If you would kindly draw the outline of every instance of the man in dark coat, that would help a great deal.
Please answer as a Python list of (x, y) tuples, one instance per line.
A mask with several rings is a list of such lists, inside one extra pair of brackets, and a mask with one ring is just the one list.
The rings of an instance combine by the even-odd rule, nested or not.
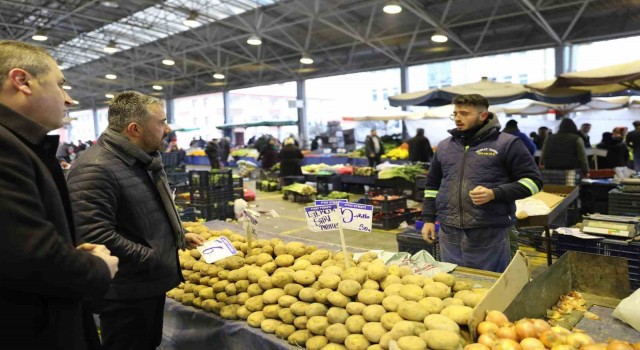
[(506, 124), (502, 132), (510, 134), (519, 138), (522, 140), (530, 154), (534, 155), (536, 150), (536, 146), (532, 140), (525, 134), (520, 131), (518, 127), (517, 121), (511, 118)]
[(72, 105), (72, 100), (62, 87), (65, 80), (54, 59), (44, 50), (29, 44), (11, 41), (0, 41), (0, 221), (3, 226), (3, 243), (0, 247), (0, 311), (0, 349), (94, 349), (100, 346), (91, 313), (81, 305), (83, 301), (104, 294), (118, 268), (118, 260), (103, 246), (84, 244), (76, 237), (66, 183), (55, 153), (60, 137), (46, 134), (62, 126), (66, 108)]
[(426, 163), (430, 161), (433, 156), (433, 151), (430, 144), (429, 140), (424, 135), (424, 128), (418, 128), (417, 131), (416, 136), (408, 141), (409, 149), (409, 158), (411, 162), (419, 162)]
[(220, 162), (224, 168), (228, 166), (228, 159), (231, 151), (230, 150), (230, 141), (228, 137), (222, 137), (218, 144), (219, 148), (218, 153)]
[(288, 138), (284, 141), (284, 145), (280, 152), (279, 156), (280, 162), (280, 177), (291, 176), (302, 176), (301, 165), (301, 160), (305, 157), (300, 150), (295, 144), (293, 138)]
[(217, 139), (213, 139), (208, 142), (207, 143), (205, 149), (205, 153), (209, 159), (210, 165), (212, 169), (218, 169), (220, 168), (219, 155), (219, 147)]
[(202, 243), (201, 237), (193, 233), (184, 233), (171, 194), (159, 151), (163, 144), (163, 138), (170, 130), (167, 124), (163, 104), (159, 99), (133, 91), (125, 91), (116, 95), (111, 101), (108, 113), (109, 124), (94, 146), (85, 151), (74, 163), (68, 177), (69, 188), (78, 232), (86, 241), (105, 244), (120, 260), (120, 271), (111, 284), (109, 290), (102, 300), (99, 310), (103, 344), (103, 349), (154, 349), (161, 344), (165, 297), (167, 291), (177, 286), (182, 279), (177, 253), (177, 249), (193, 248)]
[(381, 157), (384, 152), (384, 148), (382, 143), (380, 139), (377, 135), (377, 129), (371, 129), (370, 134), (366, 137), (365, 142), (365, 155), (369, 162), (369, 167), (374, 167), (381, 163)]

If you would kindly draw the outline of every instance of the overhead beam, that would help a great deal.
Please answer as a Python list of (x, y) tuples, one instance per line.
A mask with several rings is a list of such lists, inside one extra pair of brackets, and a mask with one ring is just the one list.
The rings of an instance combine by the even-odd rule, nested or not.
[(581, 17), (583, 13), (587, 6), (592, 0), (585, 0), (567, 28), (564, 33), (561, 39), (564, 43), (573, 29), (575, 25)]
[(532, 4), (530, 0), (521, 0), (522, 4), (530, 11), (530, 15), (556, 43), (561, 44), (563, 41), (549, 24), (544, 17), (536, 7)]

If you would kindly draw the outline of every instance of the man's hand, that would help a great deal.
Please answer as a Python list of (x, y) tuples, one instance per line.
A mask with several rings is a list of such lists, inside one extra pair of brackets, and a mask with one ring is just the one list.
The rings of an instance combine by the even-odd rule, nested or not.
[(119, 260), (117, 256), (111, 256), (111, 252), (104, 245), (87, 243), (83, 243), (77, 247), (77, 249), (85, 251), (103, 260), (107, 266), (109, 270), (111, 279), (113, 279), (118, 270), (118, 266)]
[(109, 255), (111, 254), (110, 250), (105, 246), (100, 244), (84, 243), (77, 247), (77, 249), (92, 252), (100, 252), (104, 254)]
[(478, 186), (468, 193), (472, 200), (473, 204), (477, 205), (481, 205), (489, 202), (495, 199), (495, 195), (492, 190), (482, 186)]
[(421, 233), (424, 240), (429, 243), (433, 244), (436, 238), (436, 234), (435, 225), (434, 223), (429, 223), (425, 222), (422, 229)]
[(185, 241), (190, 249), (196, 248), (198, 246), (202, 245), (205, 241), (203, 237), (195, 233), (189, 232), (185, 234)]

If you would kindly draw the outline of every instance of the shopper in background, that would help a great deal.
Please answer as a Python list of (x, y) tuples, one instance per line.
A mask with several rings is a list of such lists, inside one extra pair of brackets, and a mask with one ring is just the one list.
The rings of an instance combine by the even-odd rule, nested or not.
[(230, 154), (230, 139), (227, 137), (222, 137), (218, 144), (219, 148), (218, 155), (219, 153), (219, 158), (220, 162), (223, 167), (228, 167), (229, 161), (228, 161)]
[(0, 247), (0, 276), (2, 283), (0, 290), (0, 349), (94, 349), (100, 346), (92, 314), (81, 305), (90, 297), (99, 297), (105, 293), (118, 268), (118, 261), (103, 245), (83, 244), (76, 236), (66, 183), (56, 155), (59, 135), (46, 136), (48, 132), (62, 127), (66, 109), (72, 105), (72, 100), (62, 87), (65, 79), (54, 59), (43, 49), (29, 44), (13, 41), (0, 41), (0, 220), (3, 226), (3, 243)]
[(506, 124), (504, 129), (501, 131), (504, 133), (510, 134), (519, 138), (522, 140), (525, 146), (531, 155), (534, 155), (536, 150), (536, 146), (532, 140), (519, 130), (516, 120), (510, 119)]
[(163, 137), (170, 131), (161, 100), (135, 91), (126, 91), (118, 94), (111, 101), (108, 113), (108, 126), (95, 145), (90, 148), (73, 164), (68, 179), (69, 187), (78, 232), (87, 242), (104, 243), (120, 260), (120, 271), (113, 281), (101, 303), (99, 311), (104, 349), (154, 349), (161, 343), (165, 294), (182, 280), (177, 251), (188, 247), (193, 248), (202, 243), (202, 238), (192, 233), (184, 233), (168, 185), (160, 153)]
[(633, 156), (634, 169), (636, 172), (640, 172), (640, 121), (633, 121), (634, 130), (628, 133), (625, 140), (627, 145), (631, 148)]
[(211, 169), (219, 169), (220, 167), (219, 154), (219, 149), (218, 140), (214, 138), (208, 142), (207, 143), (205, 147), (205, 153), (207, 156), (210, 163)]
[(533, 139), (533, 142), (538, 150), (541, 150), (546, 139), (550, 132), (548, 128), (544, 126), (538, 128), (538, 132)]
[(588, 177), (589, 168), (582, 137), (579, 134), (576, 124), (570, 118), (564, 118), (560, 124), (557, 133), (547, 137), (542, 149), (542, 157), (544, 168), (552, 170), (562, 170), (581, 169), (583, 177)]
[(293, 139), (287, 138), (278, 156), (280, 163), (280, 177), (293, 176), (302, 176), (301, 165), (301, 160), (305, 157), (300, 150), (295, 144)]
[(602, 135), (602, 140), (595, 148), (607, 150), (607, 153), (606, 157), (598, 157), (598, 164), (600, 169), (609, 169), (624, 166), (626, 167), (629, 160), (629, 152), (625, 143), (619, 138), (614, 138), (611, 132), (604, 132)]
[(538, 192), (542, 187), (542, 178), (533, 158), (520, 139), (500, 131), (500, 125), (496, 116), (488, 110), (489, 103), (482, 95), (459, 95), (452, 101), (455, 106), (452, 118), (455, 122), (456, 128), (448, 131), (452, 136), (439, 143), (428, 174), (423, 205), (423, 222), (422, 236), (428, 243), (436, 239), (435, 222), (437, 218), (440, 222), (439, 242), (441, 261), (454, 263), (462, 266), (498, 272), (504, 271), (510, 260), (508, 231), (515, 219), (515, 200), (527, 197)]
[(276, 144), (276, 139), (270, 136), (266, 145), (262, 149), (257, 160), (261, 162), (261, 166), (263, 170), (269, 171), (278, 161), (278, 152)]
[(591, 148), (590, 138), (589, 133), (591, 129), (591, 124), (589, 123), (583, 123), (580, 127), (579, 131), (579, 135), (583, 140), (583, 141), (585, 148)]
[(433, 156), (433, 151), (430, 144), (429, 140), (424, 135), (424, 128), (418, 128), (417, 131), (416, 136), (412, 138), (408, 141), (409, 149), (409, 158), (411, 162), (419, 162), (426, 163), (430, 161)]
[(383, 144), (380, 139), (377, 135), (377, 129), (371, 129), (370, 134), (366, 137), (365, 142), (365, 154), (369, 162), (369, 167), (374, 167), (381, 163), (381, 156), (384, 152)]

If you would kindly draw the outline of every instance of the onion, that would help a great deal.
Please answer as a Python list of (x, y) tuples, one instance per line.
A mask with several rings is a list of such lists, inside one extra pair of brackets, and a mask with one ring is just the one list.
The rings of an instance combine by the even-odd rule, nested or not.
[(501, 339), (493, 346), (492, 350), (522, 350), (522, 348), (520, 344), (514, 340), (510, 339)]
[(491, 350), (491, 348), (490, 347), (480, 343), (471, 343), (473, 344), (469, 344), (464, 347), (464, 350)]
[(593, 343), (595, 344), (590, 344), (584, 345), (579, 349), (581, 350), (606, 350), (608, 344), (606, 343)]
[(496, 333), (496, 336), (500, 339), (511, 339), (515, 341), (519, 340), (518, 339), (516, 331), (514, 326), (503, 326), (505, 327), (500, 327)]
[(575, 350), (575, 348), (569, 345), (564, 344), (560, 344), (552, 347), (551, 350)]
[(640, 342), (639, 342), (632, 344), (633, 348), (636, 350), (640, 350)]
[(486, 315), (485, 321), (487, 321), (495, 323), (498, 327), (501, 327), (505, 325), (509, 322), (508, 318), (501, 312), (496, 310), (492, 310), (487, 312), (487, 317)]
[(530, 320), (526, 319), (522, 319), (522, 320), (516, 322), (515, 326), (515, 330), (518, 337), (518, 341), (526, 338), (533, 338), (537, 336), (535, 329), (532, 322)]
[(539, 319), (531, 319), (531, 321), (536, 332), (536, 337), (540, 335), (543, 332), (550, 329), (552, 327), (545, 320)]
[(564, 343), (564, 339), (566, 339), (566, 336), (558, 333), (554, 332), (550, 329), (550, 330), (545, 331), (540, 334), (539, 339), (547, 348), (551, 348), (556, 345), (561, 345)]
[(606, 349), (607, 350), (634, 350), (634, 348), (627, 342), (620, 341), (614, 340), (609, 343)]
[(567, 336), (566, 340), (568, 345), (570, 345), (579, 350), (582, 346), (595, 343), (594, 342), (594, 340), (588, 335), (584, 333), (572, 333)]
[(539, 339), (531, 337), (526, 337), (528, 338), (525, 338), (520, 341), (520, 345), (521, 345), (523, 350), (534, 350), (545, 349), (545, 346)]
[(478, 324), (477, 329), (478, 333), (481, 334), (490, 333), (494, 333), (494, 334), (498, 331), (499, 327), (494, 323), (489, 321), (483, 321)]
[(497, 341), (498, 339), (496, 335), (492, 333), (486, 333), (481, 335), (478, 339), (478, 343), (485, 345), (489, 347), (493, 347)]

